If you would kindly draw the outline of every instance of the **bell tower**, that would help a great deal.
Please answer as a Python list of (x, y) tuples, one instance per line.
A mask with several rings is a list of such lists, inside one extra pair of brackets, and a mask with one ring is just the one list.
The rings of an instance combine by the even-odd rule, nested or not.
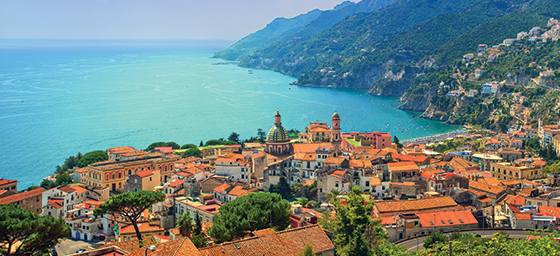
[(332, 116), (331, 121), (331, 143), (332, 147), (337, 157), (340, 153), (340, 149), (342, 142), (341, 133), (340, 122), (340, 118), (339, 114), (335, 112)]

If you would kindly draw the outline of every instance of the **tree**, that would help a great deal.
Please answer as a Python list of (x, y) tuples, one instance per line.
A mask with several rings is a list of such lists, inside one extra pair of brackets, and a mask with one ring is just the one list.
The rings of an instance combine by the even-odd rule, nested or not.
[(314, 253), (312, 244), (307, 243), (304, 247), (298, 254), (298, 256), (315, 256), (316, 254)]
[(56, 177), (56, 183), (55, 181), (56, 186), (65, 185), (72, 183), (73, 181), (69, 174), (67, 173), (65, 173)]
[(94, 210), (94, 215), (97, 216), (104, 214), (117, 214), (122, 216), (128, 220), (135, 229), (138, 240), (142, 242), (142, 237), (137, 225), (137, 221), (145, 209), (151, 207), (155, 203), (165, 201), (165, 194), (155, 191), (137, 191), (135, 192), (127, 192), (108, 198), (110, 199)]
[(290, 203), (279, 195), (274, 193), (259, 192), (249, 194), (235, 199), (221, 206), (219, 213), (215, 215), (213, 225), (207, 230), (207, 234), (211, 236), (216, 243), (220, 243), (244, 236), (246, 231), (253, 231), (268, 228), (272, 228), (277, 231), (282, 230), (288, 227), (290, 222), (290, 217), (292, 213)]
[(202, 233), (202, 228), (201, 217), (200, 217), (198, 212), (196, 212), (195, 226), (194, 233), (195, 234), (197, 235)]
[(229, 135), (228, 140), (229, 141), (233, 141), (237, 143), (238, 144), (240, 144), (240, 141), (239, 134), (235, 132), (233, 132)]
[(186, 144), (182, 146), (181, 145), (181, 149), (185, 149), (196, 148), (197, 146), (193, 144)]
[(270, 185), (269, 190), (269, 192), (274, 193), (280, 194), (282, 197), (283, 198), (289, 200), (293, 198), (292, 190), (290, 186), (284, 177), (281, 177), (277, 185)]
[(403, 148), (403, 146), (404, 145), (400, 144), (400, 140), (396, 137), (398, 136), (394, 136), (393, 141), (397, 146), (399, 148)]
[[(332, 220), (331, 227), (334, 234), (333, 241), (337, 254), (344, 255), (367, 255), (371, 253), (371, 246), (376, 246), (386, 239), (388, 236), (383, 230), (380, 225), (381, 219), (372, 219), (374, 201), (362, 197), (360, 186), (354, 186), (351, 191), (347, 193), (346, 198), (343, 199), (336, 197), (331, 201), (334, 204), (336, 212), (336, 217)], [(356, 253), (368, 253), (366, 254), (354, 254)]]
[(48, 190), (56, 186), (55, 182), (51, 180), (47, 179), (44, 179), (40, 184), (40, 186), (47, 190)]
[(176, 226), (179, 230), (180, 234), (185, 237), (189, 237), (190, 239), (193, 230), (192, 225), (192, 221), (193, 221), (189, 214), (182, 214), (178, 220), (177, 219), (177, 224)]
[(182, 156), (184, 158), (192, 156), (196, 157), (200, 157), (202, 156), (202, 152), (196, 147), (192, 147), (185, 151)]
[(96, 150), (87, 153), (79, 160), (78, 165), (79, 168), (85, 167), (93, 163), (95, 163), (108, 160), (108, 155), (105, 151), (101, 150)]
[(0, 241), (3, 241), (7, 246), (7, 250), (3, 251), (0, 247), (0, 254), (8, 254), (14, 247), (15, 251), (14, 255), (40, 255), (47, 252), (48, 248), (56, 245), (60, 239), (65, 238), (71, 235), (71, 230), (69, 226), (65, 224), (63, 219), (55, 218), (49, 215), (41, 216), (34, 212), (22, 209), (20, 206), (13, 204), (4, 204), (0, 206)]
[(221, 140), (217, 140), (213, 139), (211, 140), (205, 141), (207, 142), (203, 145), (206, 146), (219, 145), (223, 145), (223, 141)]
[(427, 237), (424, 242), (424, 248), (429, 248), (433, 246), (433, 245), (437, 243), (441, 243), (445, 244), (449, 241), (448, 237), (443, 234), (439, 232), (434, 232)]
[(262, 142), (264, 142), (264, 141), (266, 137), (266, 133), (260, 128), (258, 128), (257, 135), (258, 139)]
[(190, 238), (192, 243), (198, 248), (203, 248), (207, 246), (208, 242), (208, 240), (204, 233), (200, 233), (202, 234), (196, 234), (194, 235)]

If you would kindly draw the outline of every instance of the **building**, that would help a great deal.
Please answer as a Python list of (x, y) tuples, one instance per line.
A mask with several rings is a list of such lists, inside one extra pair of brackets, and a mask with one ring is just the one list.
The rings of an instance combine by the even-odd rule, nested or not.
[(514, 39), (508, 38), (510, 39), (505, 39), (503, 42), (503, 44), (507, 46), (511, 46), (515, 43), (516, 39)]
[(331, 129), (326, 122), (311, 122), (309, 126), (307, 128), (306, 126), (307, 138), (308, 142), (330, 142), (331, 138)]
[(245, 155), (239, 154), (230, 153), (222, 157), (218, 157), (215, 162), (215, 171), (216, 175), (227, 177), (228, 181), (234, 182), (240, 180), (244, 182), (249, 183), (251, 176), (251, 158)]
[(480, 69), (476, 69), (475, 72), (475, 77), (478, 78), (482, 77), (482, 76), (484, 72), (484, 71)]
[(421, 236), (429, 234), (433, 232), (447, 232), (458, 231), (468, 229), (474, 229), (478, 228), (478, 222), (474, 216), (470, 211), (439, 211), (435, 212), (399, 214), (395, 219), (396, 225), (387, 229), (389, 236), (389, 241), (392, 242), (403, 239), (417, 236)]
[(136, 159), (145, 155), (149, 154), (148, 152), (144, 151), (136, 150), (135, 148), (128, 146), (124, 146), (122, 147), (117, 147), (108, 149), (107, 152), (109, 161), (120, 161), (131, 160)]
[(266, 143), (265, 152), (269, 154), (276, 155), (286, 155), (293, 154), (293, 148), (290, 143), (290, 139), (288, 134), (286, 130), (282, 125), (281, 121), (281, 117), (278, 110), (275, 116), (274, 126), (268, 131), (267, 136), (265, 140)]
[(173, 206), (176, 219), (179, 219), (182, 214), (188, 214), (194, 219), (198, 213), (203, 223), (206, 222), (212, 223), (214, 215), (218, 213), (221, 205), (215, 200), (211, 200), (205, 201), (204, 198), (178, 197), (173, 197)]
[(44, 188), (40, 187), (33, 190), (16, 194), (11, 195), (6, 197), (0, 198), (0, 204), (8, 204), (12, 203), (20, 206), (22, 209), (32, 211), (39, 214), (42, 214), (43, 202), (43, 198), (42, 194), (46, 191)]
[(483, 85), (483, 89), (482, 93), (485, 94), (496, 94), (499, 88), (499, 85), (494, 83), (486, 83), (484, 84)]
[(17, 185), (18, 181), (14, 180), (4, 179), (5, 178), (0, 178), (0, 198), (3, 197), (8, 196), (17, 192)]
[(160, 180), (160, 172), (148, 170), (142, 170), (144, 171), (139, 171), (129, 177), (125, 185), (125, 192), (144, 191), (154, 191), (156, 187), (161, 185)]
[(389, 163), (387, 164), (390, 175), (390, 179), (395, 182), (408, 181), (412, 180), (416, 176), (420, 174), (420, 169), (416, 163), (407, 161), (405, 162), (401, 162)]
[(525, 165), (502, 162), (500, 163), (492, 163), (490, 171), (493, 177), (500, 179), (512, 180), (519, 179), (527, 179), (531, 180), (535, 179), (539, 179), (543, 177), (543, 174), (541, 170), (541, 166), (534, 164), (523, 164)]
[(402, 200), (380, 201), (375, 203), (374, 208), (374, 213), (376, 217), (384, 217), (395, 216), (400, 214), (413, 213), (418, 213), (438, 211), (449, 210), (454, 210), (459, 209), (460, 206), (449, 196), (444, 196), (442, 197), (436, 197), (424, 199), (408, 200)]
[[(161, 235), (162, 237), (165, 232), (165, 230), (161, 226), (153, 224), (149, 222), (141, 222), (136, 224), (142, 237), (144, 238), (148, 236), (157, 235)], [(119, 239), (120, 242), (124, 241), (128, 241), (132, 239), (137, 237), (135, 229), (133, 225), (128, 225), (121, 228), (120, 227), (119, 237), (118, 235)]]
[(551, 143), (553, 143), (553, 137), (558, 134), (560, 134), (560, 129), (559, 125), (541, 125), (541, 121), (539, 119), (538, 132), (538, 136), (540, 139), (541, 146), (545, 147), (549, 145)]
[(499, 150), (495, 153), (505, 161), (512, 162), (518, 159), (523, 159), (524, 157), (524, 153), (521, 151), (514, 148), (506, 147), (502, 147), (504, 148), (497, 149)]
[(73, 209), (69, 210), (64, 218), (65, 223), (71, 227), (71, 237), (75, 239), (89, 241), (96, 239), (101, 239), (101, 235), (110, 236), (114, 235), (113, 229), (115, 224), (110, 215), (106, 214), (99, 216), (93, 216), (93, 210), (106, 201), (86, 200), (83, 202), (74, 206)]
[(159, 172), (159, 185), (163, 185), (167, 180), (168, 176), (174, 173), (175, 164), (174, 166), (175, 159), (162, 156), (157, 156), (153, 157), (147, 157), (139, 159), (115, 161), (106, 162), (91, 164), (85, 170), (86, 174), (85, 179), (81, 182), (89, 186), (109, 187), (111, 191), (124, 191), (124, 185), (128, 177), (140, 171), (151, 170), (149, 171)]
[(392, 137), (389, 133), (377, 132), (364, 133), (356, 132), (351, 132), (349, 133), (342, 133), (342, 145), (344, 150), (348, 152), (366, 152), (372, 149), (381, 149), (391, 147), (392, 143)]
[(480, 170), (485, 171), (490, 171), (490, 164), (493, 163), (502, 162), (503, 160), (502, 158), (496, 155), (487, 153), (482, 154), (478, 153), (472, 155), (472, 162), (476, 163), (480, 165)]
[(303, 249), (306, 244), (311, 244), (315, 255), (322, 256), (335, 256), (335, 248), (331, 241), (323, 229), (318, 225), (311, 225), (277, 232), (271, 229), (252, 231), (253, 237), (243, 239), (224, 243), (199, 249), (200, 255), (209, 256), (222, 256), (231, 255), (231, 251), (239, 255), (253, 255), (282, 256), (297, 256)]

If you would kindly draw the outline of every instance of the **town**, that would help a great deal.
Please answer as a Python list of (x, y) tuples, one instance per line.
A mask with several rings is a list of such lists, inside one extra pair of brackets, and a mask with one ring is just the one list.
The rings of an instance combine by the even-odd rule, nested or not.
[[(329, 122), (311, 122), (302, 133), (289, 132), (282, 126), (281, 115), (277, 110), (272, 127), (265, 136), (265, 143), (247, 142), (243, 144), (198, 146), (199, 156), (186, 156), (186, 150), (169, 147), (155, 147), (150, 151), (124, 146), (106, 149), (107, 160), (70, 170), (72, 182), (47, 189), (42, 187), (18, 193), (17, 180), (0, 179), (0, 204), (16, 204), (25, 210), (62, 219), (71, 229), (70, 238), (91, 242), (97, 249), (90, 248), (86, 255), (124, 255), (138, 251), (137, 234), (157, 248), (176, 252), (185, 246), (197, 255), (228, 255), (227, 250), (254, 250), (251, 255), (272, 255), (270, 249), (261, 245), (273, 237), (281, 241), (274, 250), (303, 250), (304, 245), (310, 244), (317, 255), (334, 255), (335, 245), (331, 242), (332, 232), (319, 226), (322, 219), (336, 216), (337, 210), (331, 200), (344, 198), (358, 187), (362, 195), (375, 202), (370, 218), (378, 220), (391, 243), (439, 232), (486, 229), (512, 230), (533, 229), (558, 230), (560, 214), (560, 169), (555, 165), (550, 165), (527, 145), (535, 143), (554, 149), (554, 155), (558, 155), (560, 148), (560, 127), (556, 125), (523, 126), (508, 134), (474, 129), (451, 133), (451, 137), (428, 143), (416, 141), (401, 143), (387, 132), (342, 132), (344, 118), (335, 112)], [(291, 202), (288, 230), (262, 229), (228, 243), (218, 243), (208, 234), (223, 206), (262, 191), (278, 193)], [(137, 227), (118, 214), (94, 214), (96, 208), (128, 192), (136, 193), (140, 191), (160, 191), (166, 198), (139, 213)], [(189, 242), (184, 244), (184, 232), (180, 232), (178, 224), (184, 215), (199, 221), (204, 240), (199, 249)]]

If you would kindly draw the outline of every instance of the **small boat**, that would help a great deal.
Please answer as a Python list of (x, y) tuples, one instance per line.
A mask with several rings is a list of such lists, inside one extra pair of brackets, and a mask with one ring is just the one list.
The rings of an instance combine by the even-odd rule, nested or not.
[(248, 70), (249, 75), (250, 74), (253, 74), (253, 70)]

